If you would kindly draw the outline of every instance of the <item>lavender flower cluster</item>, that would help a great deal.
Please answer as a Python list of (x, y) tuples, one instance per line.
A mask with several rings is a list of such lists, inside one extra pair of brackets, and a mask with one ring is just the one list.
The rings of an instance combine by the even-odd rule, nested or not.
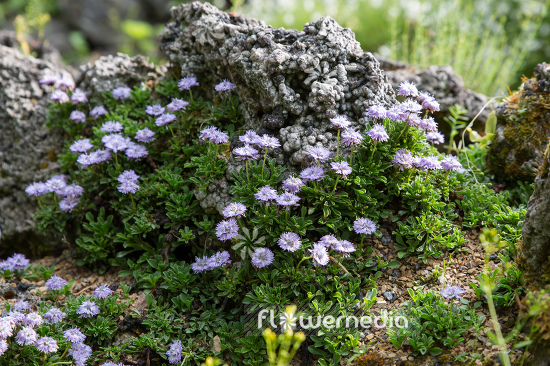
[[(58, 341), (52, 336), (40, 336), (36, 329), (44, 324), (61, 324), (68, 315), (58, 307), (52, 307), (42, 315), (31, 310), (30, 302), (18, 299), (8, 312), (4, 312), (0, 319), (0, 356), (6, 352), (10, 344), (10, 337), (14, 337), (15, 343), (21, 346), (33, 346), (39, 351), (45, 354), (55, 353), (59, 350)], [(84, 344), (86, 336), (79, 328), (74, 327), (63, 331), (63, 338), (72, 345), (68, 352), (73, 358), (75, 365), (85, 365), (92, 353), (91, 347)], [(98, 305), (92, 300), (86, 300), (81, 303), (76, 312), (82, 318), (97, 316), (100, 312)], [(52, 276), (46, 283), (49, 290), (57, 290), (66, 285), (67, 281), (58, 276)], [(112, 292), (105, 283), (95, 289), (93, 296), (99, 300), (110, 296)]]
[(23, 254), (15, 253), (10, 257), (5, 260), (0, 262), (0, 272), (8, 271), (23, 270), (29, 266), (30, 262)]

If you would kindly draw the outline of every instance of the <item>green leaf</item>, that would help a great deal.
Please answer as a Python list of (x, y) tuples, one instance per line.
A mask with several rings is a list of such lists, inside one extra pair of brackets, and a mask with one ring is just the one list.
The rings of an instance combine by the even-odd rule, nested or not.
[(429, 349), (429, 353), (433, 356), (437, 356), (439, 355), (444, 351), (440, 348), (436, 347)]
[(395, 260), (392, 261), (387, 264), (388, 269), (389, 268), (393, 268), (392, 269), (398, 268), (402, 265), (401, 264), (399, 261)]

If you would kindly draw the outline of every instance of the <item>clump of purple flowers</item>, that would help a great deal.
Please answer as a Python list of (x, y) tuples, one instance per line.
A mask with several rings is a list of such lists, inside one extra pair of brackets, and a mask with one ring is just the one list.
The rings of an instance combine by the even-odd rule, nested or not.
[(183, 348), (180, 340), (175, 340), (170, 346), (169, 350), (166, 353), (168, 360), (170, 364), (176, 364), (180, 362), (181, 360)]
[(229, 205), (225, 207), (222, 213), (223, 214), (225, 218), (230, 218), (234, 217), (239, 218), (244, 215), (247, 210), (246, 206), (243, 204), (238, 202), (234, 202), (229, 204)]
[(217, 127), (213, 126), (211, 126), (201, 131), (200, 132), (200, 138), (206, 140), (207, 140), (211, 143), (216, 144), (221, 144), (226, 143), (229, 141), (229, 137), (227, 133), (225, 132), (220, 131)]
[(231, 263), (230, 256), (229, 252), (225, 251), (221, 251), (216, 253), (210, 257), (205, 256), (201, 258), (196, 257), (195, 261), (192, 265), (193, 273), (199, 273), (215, 269), (216, 268), (223, 267)]
[(98, 299), (103, 299), (108, 297), (112, 295), (113, 294), (113, 290), (110, 289), (108, 285), (104, 284), (100, 284), (95, 290), (94, 289), (93, 296)]
[(257, 191), (254, 195), (257, 200), (261, 202), (265, 202), (268, 203), (277, 199), (278, 195), (276, 190), (272, 189), (270, 186), (266, 185)]
[(196, 77), (192, 76), (187, 76), (183, 78), (178, 82), (178, 86), (180, 90), (189, 90), (194, 86), (199, 86), (199, 84)]
[(223, 241), (230, 240), (238, 234), (239, 226), (234, 218), (230, 218), (230, 219), (222, 221), (217, 225), (216, 230), (216, 235), (219, 239)]
[(307, 155), (311, 157), (314, 161), (318, 163), (325, 162), (330, 158), (330, 151), (324, 147), (320, 146), (316, 147), (312, 147), (307, 151)]
[(146, 106), (146, 113), (153, 116), (158, 116), (162, 115), (165, 111), (165, 108), (163, 107), (159, 104), (157, 104), (150, 106), (151, 105)]
[(55, 291), (59, 290), (65, 286), (67, 285), (67, 281), (60, 277), (54, 274), (51, 278), (46, 281), (46, 285), (49, 291), (50, 290)]
[(131, 93), (130, 95), (131, 90), (130, 88), (125, 86), (121, 86), (114, 89), (113, 88), (112, 95), (114, 99), (116, 99), (120, 100), (127, 99), (131, 97)]
[(120, 184), (118, 188), (119, 191), (124, 194), (131, 194), (135, 193), (141, 187), (137, 183), (139, 176), (132, 170), (127, 170), (121, 173), (117, 179)]
[(142, 129), (137, 131), (135, 136), (136, 140), (140, 142), (145, 143), (153, 142), (155, 139), (155, 133), (149, 129), (148, 128), (144, 128)]
[(283, 189), (289, 192), (295, 193), (300, 191), (301, 187), (305, 185), (301, 179), (297, 177), (291, 177), (283, 181)]
[(296, 233), (290, 232), (286, 232), (282, 234), (281, 235), (278, 241), (278, 245), (284, 250), (294, 252), (300, 249), (300, 248), (302, 244), (300, 237)]
[(451, 299), (455, 298), (457, 299), (461, 299), (462, 295), (466, 293), (460, 286), (452, 286), (448, 285), (447, 287), (440, 292), (441, 296), (447, 299)]
[(234, 85), (233, 83), (226, 79), (224, 79), (224, 80), (215, 86), (215, 90), (219, 92), (225, 92), (227, 93), (233, 90), (235, 86)]
[(17, 270), (22, 270), (27, 268), (30, 263), (30, 261), (22, 254), (16, 253), (9, 257), (4, 261), (0, 262), (0, 268), (2, 272), (8, 270), (12, 271)]
[(83, 301), (77, 310), (76, 313), (80, 315), (79, 317), (82, 318), (89, 318), (98, 315), (100, 312), (98, 305), (93, 301), (89, 300), (85, 300), (87, 301)]

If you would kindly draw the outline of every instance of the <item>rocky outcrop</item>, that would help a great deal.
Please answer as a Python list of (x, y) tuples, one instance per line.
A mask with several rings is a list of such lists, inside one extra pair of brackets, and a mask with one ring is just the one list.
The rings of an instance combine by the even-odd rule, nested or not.
[(164, 75), (166, 71), (166, 67), (158, 67), (151, 63), (148, 63), (144, 56), (137, 56), (131, 57), (121, 53), (115, 55), (110, 55), (101, 57), (93, 63), (89, 63), (80, 67), (81, 74), (77, 80), (77, 84), (80, 89), (85, 91), (90, 96), (99, 95), (104, 92), (110, 92), (115, 88), (121, 86), (127, 86), (131, 87), (156, 80)]
[(46, 129), (46, 111), (48, 104), (50, 87), (38, 83), (46, 75), (69, 75), (65, 68), (59, 63), (60, 57), (53, 49), (32, 49), (39, 58), (22, 55), (18, 49), (18, 45), (13, 34), (3, 33), (0, 37), (0, 132), (0, 207), (1, 244), (0, 256), (15, 250), (35, 254), (54, 248), (59, 241), (45, 236), (38, 231), (32, 217), (38, 206), (36, 199), (28, 196), (24, 190), (33, 181), (47, 180), (58, 168), (56, 157), (62, 146), (62, 137), (60, 133)]
[[(478, 93), (466, 88), (461, 77), (454, 72), (451, 66), (431, 66), (423, 70), (419, 70), (405, 63), (393, 61), (376, 56), (389, 81), (396, 90), (402, 81), (409, 81), (415, 83), (419, 90), (426, 91), (433, 95), (440, 104), (440, 111), (433, 114), (433, 116), (439, 124), (440, 128), (444, 133), (449, 126), (445, 123), (443, 118), (450, 116), (449, 108), (457, 103), (469, 112), (464, 115), (471, 120), (479, 113), (486, 104), (488, 99), (485, 95)], [(484, 130), (484, 125), (492, 109), (488, 105), (477, 118), (475, 124), (481, 132)]]
[(550, 136), (550, 66), (543, 62), (535, 68), (534, 77), (523, 82), (518, 90), (495, 107), (498, 123), (495, 138), (490, 146), (487, 156), (487, 168), (502, 180), (522, 180), (533, 181), (543, 163), (543, 158)]
[(208, 3), (194, 2), (172, 8), (173, 22), (169, 23), (161, 34), (161, 48), (170, 63), (179, 68), (182, 76), (193, 75), (198, 77), (203, 93), (212, 95), (216, 84), (226, 77), (236, 86), (245, 120), (245, 129), (252, 129), (260, 133), (268, 133), (280, 139), (283, 148), (274, 154), (279, 162), (291, 169), (310, 164), (305, 153), (310, 147), (320, 145), (336, 151), (336, 131), (328, 119), (340, 115), (347, 115), (356, 128), (369, 123), (363, 115), (365, 109), (374, 104), (388, 105), (395, 103), (395, 94), (374, 56), (368, 52), (363, 52), (352, 31), (342, 27), (331, 17), (320, 18), (316, 23), (306, 23), (302, 31), (281, 28), (277, 29), (256, 20), (223, 12)]

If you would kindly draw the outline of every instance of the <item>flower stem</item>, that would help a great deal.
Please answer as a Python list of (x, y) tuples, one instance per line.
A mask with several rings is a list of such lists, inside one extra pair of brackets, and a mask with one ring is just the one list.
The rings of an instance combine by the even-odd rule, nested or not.
[(337, 176), (337, 178), (333, 189), (332, 192), (333, 194), (335, 191), (340, 178), (340, 176)]
[(337, 136), (337, 148), (336, 161), (338, 160), (339, 152), (339, 145), (340, 133), (340, 129), (338, 129)]
[(305, 260), (310, 259), (313, 257), (311, 256), (306, 256), (308, 257), (303, 257), (301, 261), (298, 264), (296, 268), (296, 274), (297, 274), (300, 264)]
[(133, 198), (133, 194), (131, 193), (130, 194), (131, 200), (132, 202), (132, 206), (135, 213), (136, 211), (136, 207), (135, 202)]
[(170, 124), (169, 126), (168, 126), (173, 136), (174, 138), (175, 136), (175, 135), (171, 126)]
[(266, 161), (266, 159), (268, 150), (266, 146), (266, 148), (264, 156), (263, 164), (262, 169), (262, 177), (263, 179), (263, 175)]
[(370, 160), (372, 160), (375, 152), (376, 151), (376, 147), (377, 141), (375, 141), (374, 144), (373, 150), (371, 155)]
[(247, 179), (248, 183), (250, 183), (249, 176), (249, 169), (248, 171), (249, 160), (246, 160), (245, 164), (246, 170)]

